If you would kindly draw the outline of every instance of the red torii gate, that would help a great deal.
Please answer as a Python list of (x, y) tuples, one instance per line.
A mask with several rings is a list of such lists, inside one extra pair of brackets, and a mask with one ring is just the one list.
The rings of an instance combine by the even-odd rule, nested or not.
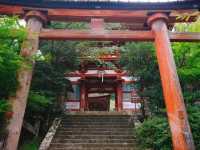
[[(0, 14), (13, 15), (18, 15), (24, 17), (27, 22), (28, 34), (27, 41), (28, 45), (21, 50), (21, 55), (25, 57), (30, 57), (37, 51), (39, 43), (39, 39), (68, 40), (83, 40), (128, 41), (155, 41), (156, 51), (160, 72), (165, 102), (167, 110), (168, 119), (172, 135), (173, 146), (175, 150), (193, 150), (195, 149), (189, 124), (181, 89), (171, 48), (170, 41), (200, 41), (200, 33), (176, 33), (168, 31), (168, 26), (173, 26), (174, 23), (181, 22), (191, 22), (196, 20), (196, 15), (192, 16), (189, 20), (176, 19), (178, 15), (170, 15), (173, 11), (164, 11), (160, 10), (152, 11), (145, 10), (143, 11), (121, 10), (92, 10), (78, 9), (34, 8), (26, 7), (18, 5), (17, 6), (5, 5), (0, 5)], [(23, 121), (23, 118), (26, 106), (26, 102), (32, 77), (32, 69), (21, 68), (18, 73), (19, 87), (16, 92), (16, 96), (11, 98), (14, 114), (8, 127), (9, 133), (7, 141), (6, 150), (16, 150), (18, 143)], [(65, 21), (91, 21), (91, 30), (61, 30), (43, 29), (42, 26), (50, 20)], [(140, 30), (136, 31), (125, 31), (121, 30), (113, 31), (108, 31), (104, 29), (102, 22), (98, 19), (102, 19), (106, 22), (140, 23), (141, 25)], [(197, 10), (180, 10), (179, 14), (186, 12), (193, 12)], [(147, 22), (148, 27), (142, 26)]]

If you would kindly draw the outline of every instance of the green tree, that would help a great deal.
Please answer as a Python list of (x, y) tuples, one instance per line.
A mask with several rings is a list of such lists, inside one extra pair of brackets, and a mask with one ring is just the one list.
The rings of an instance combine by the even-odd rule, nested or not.
[(13, 94), (15, 92), (17, 85), (17, 81), (16, 79), (17, 75), (17, 71), (22, 63), (23, 61), (19, 54), (20, 49), (23, 39), (25, 39), (26, 35), (26, 29), (19, 24), (19, 22), (18, 18), (14, 17), (7, 17), (1, 16), (0, 21), (0, 138), (6, 133), (2, 134), (1, 133), (1, 132), (5, 132), (5, 125), (6, 121), (5, 114), (7, 111), (11, 111), (10, 105), (9, 104), (7, 100), (9, 96)]
[(132, 43), (127, 43), (122, 47), (121, 48), (122, 52), (121, 64), (124, 68), (125, 69), (129, 71), (132, 76), (138, 77), (138, 80), (136, 81), (136, 85), (138, 92), (139, 93), (141, 97), (148, 97), (150, 104), (151, 111), (155, 113), (160, 111), (160, 108), (164, 108), (163, 100), (162, 95), (162, 90), (161, 86), (159, 73), (157, 61), (156, 59), (154, 47), (152, 43), (146, 42), (130, 42)]

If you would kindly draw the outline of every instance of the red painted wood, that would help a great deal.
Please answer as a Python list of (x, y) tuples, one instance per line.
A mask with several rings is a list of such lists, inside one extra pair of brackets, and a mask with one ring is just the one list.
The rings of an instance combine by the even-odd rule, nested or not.
[(121, 111), (123, 109), (122, 104), (123, 95), (121, 94), (123, 94), (122, 91), (122, 83), (120, 82), (118, 82), (116, 91), (117, 91), (116, 95), (117, 93), (117, 100), (116, 98), (117, 102), (116, 100), (117, 106), (117, 111)]
[[(115, 30), (111, 31), (105, 30), (107, 31), (97, 33), (91, 30), (76, 30), (48, 29), (43, 29), (40, 34), (40, 39), (51, 40), (90, 40), (95, 41), (93, 40), (106, 41), (149, 41), (153, 41), (154, 39), (153, 33), (150, 31), (131, 31)], [(185, 33), (169, 32), (169, 37), (172, 42), (187, 42), (185, 41), (191, 42), (196, 41), (200, 41), (200, 33)]]
[(98, 18), (92, 18), (91, 20), (90, 27), (93, 32), (100, 32), (104, 31), (104, 19)]
[(172, 135), (172, 138), (174, 150), (194, 150), (195, 148), (190, 128), (187, 115), (183, 97), (178, 77), (171, 47), (169, 37), (168, 31), (165, 20), (166, 17), (161, 14), (155, 14), (150, 18), (151, 22), (149, 22), (153, 25), (151, 25), (153, 33), (154, 33), (155, 39), (156, 52), (159, 66), (161, 79), (162, 83), (163, 91), (165, 103), (167, 110), (168, 119)]
[(0, 14), (11, 15), (20, 15), (24, 14), (24, 11), (22, 7), (20, 6), (14, 6), (4, 5), (0, 5)]
[[(0, 14), (13, 15), (17, 14), (23, 17), (25, 14), (24, 10), (38, 10), (42, 11), (46, 13), (49, 20), (49, 21), (53, 20), (60, 21), (86, 21), (90, 22), (91, 18), (102, 18), (107, 22), (118, 22), (122, 23), (123, 22), (135, 23), (139, 23), (143, 30), (147, 27), (143, 25), (146, 21), (149, 13), (153, 12), (149, 10), (105, 10), (77, 9), (57, 9), (39, 8), (41, 7), (35, 8), (30, 8), (22, 6), (18, 6), (4, 5), (0, 4)], [(172, 24), (176, 22), (192, 22), (196, 20), (198, 16), (191, 16), (188, 20), (186, 19), (177, 19), (177, 16), (181, 14), (186, 12), (191, 13), (197, 10), (179, 10), (177, 14), (177, 11), (169, 10), (169, 15), (170, 13), (169, 20), (170, 24)], [(156, 12), (163, 12), (163, 10), (154, 10), (154, 14)]]
[(115, 92), (115, 111), (118, 111), (118, 107), (117, 98), (118, 100), (117, 91), (117, 87), (116, 85)]
[(153, 37), (152, 32), (142, 31), (106, 31), (102, 33), (97, 33), (91, 30), (58, 30), (60, 29), (54, 30), (50, 29), (46, 29), (41, 31), (40, 37), (41, 39), (58, 40), (97, 40), (105, 41), (110, 40), (131, 40), (137, 40), (135, 41), (145, 40), (149, 41), (153, 40)]
[[(67, 20), (74, 21), (88, 21), (88, 23), (91, 19), (92, 18), (102, 18), (106, 21), (104, 22), (118, 22), (123, 23), (121, 22), (136, 23), (141, 23), (141, 24), (145, 23), (148, 17), (148, 14), (153, 11), (143, 10), (101, 10), (81, 9), (48, 9), (48, 17), (50, 20), (54, 20), (67, 21)], [(177, 19), (177, 14), (172, 14), (174, 15), (169, 16), (169, 21), (170, 23), (185, 22), (192, 22), (196, 21), (197, 17), (198, 16), (191, 16), (188, 20), (184, 19)], [(179, 10), (179, 16), (181, 12), (188, 12), (192, 13), (194, 11), (188, 10)], [(162, 12), (162, 10), (159, 10), (155, 11), (154, 9), (154, 12)], [(167, 12), (172, 12), (172, 10), (170, 10)]]

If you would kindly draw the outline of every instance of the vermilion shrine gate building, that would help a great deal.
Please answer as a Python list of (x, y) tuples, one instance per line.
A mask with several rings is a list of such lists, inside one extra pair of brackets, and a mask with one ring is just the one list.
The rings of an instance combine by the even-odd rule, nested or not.
[[(154, 41), (162, 84), (163, 92), (167, 113), (169, 123), (172, 135), (173, 147), (176, 150), (193, 150), (195, 149), (189, 124), (183, 97), (177, 73), (170, 42), (179, 41), (179, 42), (190, 41), (200, 41), (200, 33), (191, 33), (187, 32), (181, 33), (169, 31), (173, 28), (175, 23), (186, 23), (196, 21), (199, 14), (200, 4), (200, 0), (166, 0), (162, 3), (161, 1), (156, 3), (146, 0), (145, 2), (129, 0), (114, 1), (87, 1), (49, 0), (0, 0), (0, 14), (7, 15), (17, 15), (27, 20), (28, 35), (27, 40), (29, 44), (22, 48), (21, 53), (23, 57), (29, 58), (36, 53), (39, 47), (39, 40), (80, 40), (113, 41)], [(31, 79), (33, 70), (22, 68), (19, 72), (18, 77), (19, 83), (19, 87), (16, 92), (16, 96), (11, 98), (13, 113), (13, 117), (10, 121), (8, 129), (9, 133), (6, 146), (7, 150), (16, 150), (21, 130)], [(102, 73), (102, 71), (93, 70), (89, 67), (82, 72), (78, 72), (66, 76), (73, 78), (81, 78), (73, 81), (79, 81), (81, 86), (81, 97), (71, 100), (80, 100), (80, 108), (82, 111), (90, 109), (92, 98), (87, 94), (93, 91), (100, 92), (100, 88), (94, 89), (93, 83), (85, 84), (88, 82), (96, 82), (100, 79), (98, 72)], [(108, 71), (104, 69), (104, 83), (115, 84), (114, 88), (104, 84), (102, 89), (109, 91), (116, 91), (116, 108), (118, 111), (124, 109), (123, 89), (123, 85), (126, 81), (124, 72)], [(52, 21), (89, 22), (90, 28), (82, 30), (56, 29), (45, 29), (44, 25)], [(124, 24), (126, 28), (122, 28), (115, 30), (106, 29), (104, 25), (107, 23), (117, 23)], [(27, 63), (35, 65), (32, 61)], [(105, 109), (108, 109), (106, 104)]]
[(68, 97), (65, 102), (67, 112), (68, 111), (110, 111), (112, 104), (110, 103), (111, 95), (114, 94), (114, 106), (115, 106), (114, 110), (117, 111), (127, 110), (128, 111), (139, 111), (141, 107), (141, 101), (136, 92), (134, 85), (136, 78), (129, 76), (127, 71), (121, 70), (119, 66), (120, 52), (116, 51), (111, 54), (106, 54), (102, 55), (100, 59), (106, 62), (113, 63), (115, 66), (115, 70), (111, 67), (104, 67), (102, 66), (98, 67), (94, 62), (83, 60), (80, 70), (66, 74), (66, 78), (70, 80), (73, 86), (73, 92), (68, 93)]

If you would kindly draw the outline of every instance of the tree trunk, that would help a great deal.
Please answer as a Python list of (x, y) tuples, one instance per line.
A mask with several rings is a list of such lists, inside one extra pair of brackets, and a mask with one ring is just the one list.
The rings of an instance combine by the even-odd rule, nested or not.
[(25, 65), (21, 65), (23, 66), (18, 70), (18, 83), (19, 83), (18, 87), (16, 91), (16, 95), (15, 96), (10, 98), (10, 101), (12, 105), (13, 115), (13, 116), (8, 126), (8, 136), (6, 144), (6, 150), (17, 150), (18, 143), (22, 126), (27, 100), (28, 95), (32, 77), (34, 64), (34, 60), (32, 60), (32, 56), (37, 52), (39, 43), (39, 37), (38, 35), (42, 27), (42, 22), (38, 19), (34, 17), (30, 17), (27, 23), (28, 31), (28, 36), (22, 47), (21, 54), (25, 59)]

